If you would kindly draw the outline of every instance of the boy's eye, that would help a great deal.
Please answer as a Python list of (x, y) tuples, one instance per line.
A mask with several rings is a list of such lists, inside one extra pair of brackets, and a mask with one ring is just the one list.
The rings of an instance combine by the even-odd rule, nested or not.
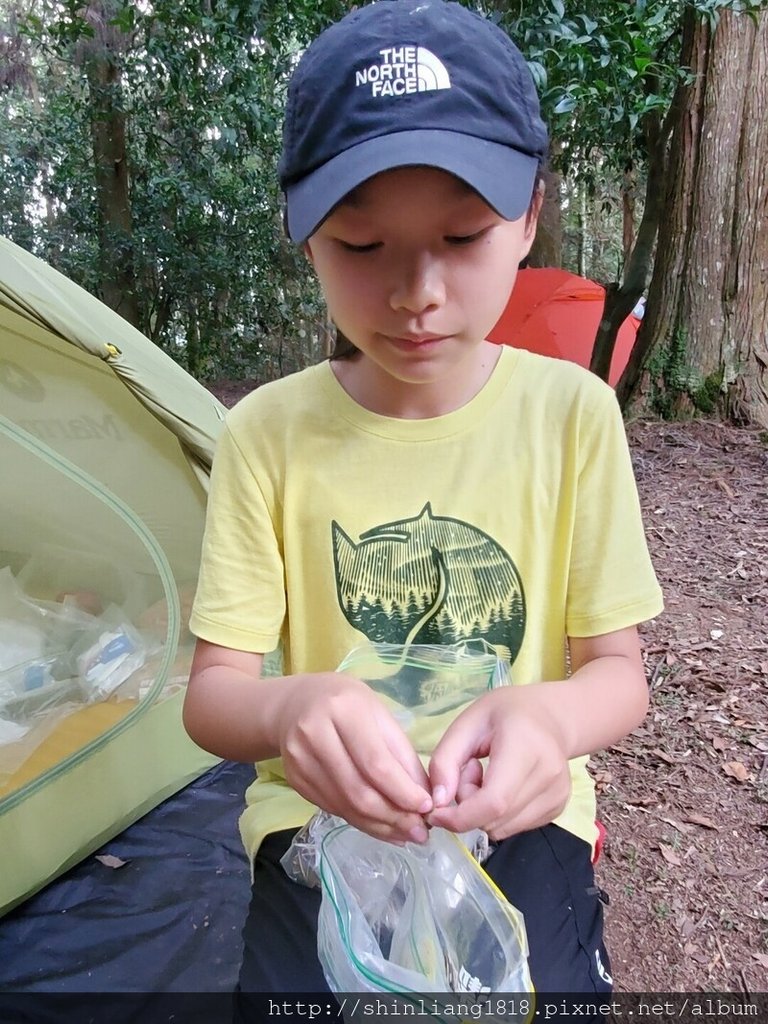
[(358, 245), (347, 242), (339, 239), (339, 243), (344, 250), (353, 253), (366, 253), (374, 251), (381, 246), (381, 242), (373, 242), (368, 244)]
[(485, 235), (489, 228), (484, 228), (469, 235), (445, 236), (445, 240), (448, 244), (458, 246), (467, 245), (478, 240)]

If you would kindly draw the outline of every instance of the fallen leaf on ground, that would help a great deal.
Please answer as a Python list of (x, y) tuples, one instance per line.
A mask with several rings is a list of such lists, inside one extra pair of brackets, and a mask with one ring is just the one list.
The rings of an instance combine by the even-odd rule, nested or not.
[(748, 781), (749, 777), (749, 772), (746, 766), (742, 762), (734, 761), (723, 763), (722, 768), (726, 774), (740, 782)]
[(664, 859), (669, 863), (675, 866), (681, 866), (682, 862), (679, 856), (672, 847), (659, 841), (659, 848)]
[(683, 824), (671, 818), (662, 816), (660, 820), (670, 825), (675, 829), (680, 832), (687, 832), (688, 828)]
[(721, 877), (725, 877), (738, 878), (747, 876), (761, 870), (761, 866), (753, 867), (748, 866), (744, 867), (722, 868), (718, 871)]
[(696, 963), (704, 965), (710, 963), (710, 955), (699, 949), (694, 949), (689, 955)]
[(735, 498), (735, 494), (731, 487), (721, 478), (717, 477), (715, 482), (720, 488), (729, 498), (733, 499)]
[(677, 764), (679, 759), (672, 756), (661, 750), (657, 748), (654, 748), (651, 753), (657, 757), (664, 762), (671, 765)]
[(97, 860), (105, 866), (110, 868), (117, 869), (124, 866), (129, 862), (113, 855), (96, 855), (95, 859)]
[(720, 831), (720, 827), (713, 821), (709, 818), (695, 813), (690, 814), (685, 816), (684, 821), (692, 824), (696, 824), (709, 829)]

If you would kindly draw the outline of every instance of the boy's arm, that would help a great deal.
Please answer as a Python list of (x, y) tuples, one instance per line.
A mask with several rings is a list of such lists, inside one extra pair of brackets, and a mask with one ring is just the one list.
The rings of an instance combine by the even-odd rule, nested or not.
[[(453, 722), (436, 749), (429, 768), (435, 809), (428, 822), (461, 832), (479, 826), (495, 840), (551, 822), (563, 809), (570, 794), (569, 760), (609, 746), (640, 724), (648, 708), (648, 691), (636, 627), (631, 627), (601, 636), (569, 639), (573, 672), (567, 680), (498, 688), (474, 703)], [(483, 776), (478, 759), (487, 757), (489, 762)]]
[(184, 725), (192, 739), (202, 747), (227, 759), (249, 762), (282, 755), (287, 781), (307, 800), (381, 838), (403, 841), (426, 839), (422, 815), (433, 807), (425, 771), (401, 727), (369, 688), (355, 678), (334, 672), (261, 678), (263, 655), (230, 649), (198, 640), (183, 709)]

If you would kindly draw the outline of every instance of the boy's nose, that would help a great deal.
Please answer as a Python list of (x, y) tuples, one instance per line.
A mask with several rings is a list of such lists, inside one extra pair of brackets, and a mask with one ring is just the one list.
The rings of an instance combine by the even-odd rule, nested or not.
[(420, 314), (432, 308), (436, 308), (444, 304), (446, 296), (442, 268), (439, 261), (430, 256), (423, 256), (414, 259), (400, 268), (392, 287), (390, 298), (392, 309), (399, 310), (405, 309), (414, 314)]

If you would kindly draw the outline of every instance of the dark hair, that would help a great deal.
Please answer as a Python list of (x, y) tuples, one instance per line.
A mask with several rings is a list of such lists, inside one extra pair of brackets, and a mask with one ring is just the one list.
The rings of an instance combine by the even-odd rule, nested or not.
[(333, 348), (329, 357), (330, 361), (350, 358), (355, 355), (359, 351), (355, 345), (346, 337), (340, 329), (336, 326)]

